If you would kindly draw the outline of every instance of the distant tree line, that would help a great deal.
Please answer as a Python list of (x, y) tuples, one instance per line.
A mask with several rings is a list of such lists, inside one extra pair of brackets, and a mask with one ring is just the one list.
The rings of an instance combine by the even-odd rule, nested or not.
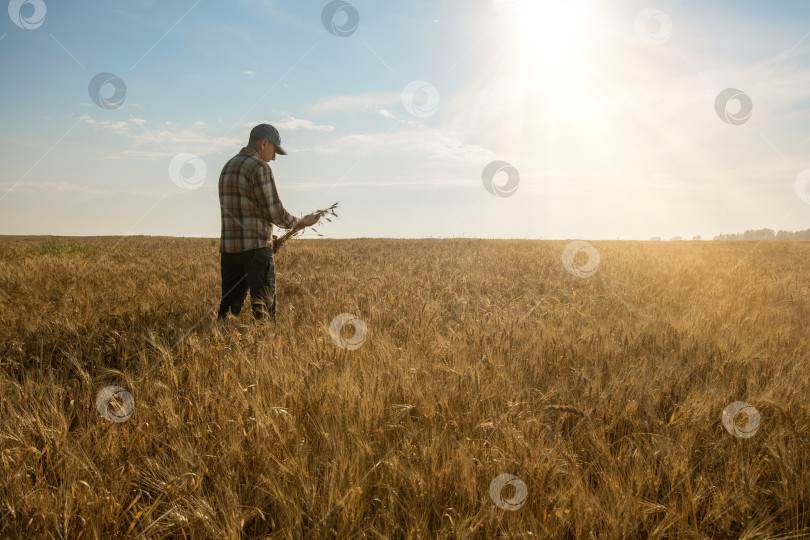
[(761, 241), (762, 240), (810, 240), (810, 229), (799, 231), (782, 231), (775, 232), (771, 229), (765, 228), (757, 230), (748, 230), (743, 233), (727, 234), (721, 234), (714, 237), (714, 240), (728, 241), (751, 240)]

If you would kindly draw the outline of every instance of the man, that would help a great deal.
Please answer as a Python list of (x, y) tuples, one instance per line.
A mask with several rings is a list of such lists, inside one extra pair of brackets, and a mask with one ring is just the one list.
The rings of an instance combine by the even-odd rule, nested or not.
[(225, 320), (229, 312), (238, 315), (250, 290), (254, 318), (259, 320), (268, 318), (275, 323), (276, 300), (275, 287), (275, 271), (271, 238), (273, 224), (288, 230), (299, 223), (304, 226), (313, 226), (320, 218), (312, 213), (299, 220), (285, 210), (279, 198), (271, 169), (268, 164), (277, 154), (288, 155), (281, 145), (280, 133), (270, 124), (260, 124), (252, 129), (247, 146), (227, 162), (221, 173), (219, 181), (219, 194), (221, 214), (221, 239), (220, 243), (221, 263), (222, 295), (218, 319)]

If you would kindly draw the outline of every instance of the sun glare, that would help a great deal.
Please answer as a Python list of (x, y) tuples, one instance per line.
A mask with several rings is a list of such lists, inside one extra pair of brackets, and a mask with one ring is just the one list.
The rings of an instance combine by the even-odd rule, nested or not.
[(598, 0), (493, 0), (496, 10), (500, 12), (505, 45), (495, 72), (504, 83), (496, 82), (498, 89), (493, 92), (504, 111), (512, 109), (525, 125), (521, 131), (531, 130), (530, 124), (543, 126), (558, 139), (570, 130), (578, 131), (585, 121), (592, 129), (599, 128), (603, 122), (601, 111), (604, 85), (596, 82), (602, 67), (598, 59), (601, 53), (594, 48), (600, 15)]
[(600, 0), (492, 0), (498, 15), (501, 45), (484, 73), (474, 116), (478, 122), (497, 126), (497, 143), (520, 159), (526, 169), (533, 166), (549, 179), (542, 189), (550, 189), (555, 178), (588, 178), (599, 175), (599, 185), (628, 181), (644, 171), (644, 153), (638, 151), (648, 144), (648, 135), (659, 128), (640, 106), (627, 108), (622, 81), (628, 73), (636, 72), (637, 59), (621, 47), (614, 26), (616, 19), (610, 5)]
[(495, 0), (496, 8), (507, 14), (513, 31), (525, 53), (533, 57), (535, 61), (551, 66), (563, 67), (567, 63), (576, 62), (584, 50), (594, 29), (597, 7), (594, 0), (569, 0), (561, 1), (539, 0)]

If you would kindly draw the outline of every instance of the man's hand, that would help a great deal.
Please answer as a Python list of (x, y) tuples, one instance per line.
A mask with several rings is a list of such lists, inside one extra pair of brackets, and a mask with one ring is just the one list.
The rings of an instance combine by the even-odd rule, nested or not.
[(303, 226), (308, 227), (314, 225), (319, 221), (320, 217), (316, 214), (310, 214), (300, 219), (299, 223)]

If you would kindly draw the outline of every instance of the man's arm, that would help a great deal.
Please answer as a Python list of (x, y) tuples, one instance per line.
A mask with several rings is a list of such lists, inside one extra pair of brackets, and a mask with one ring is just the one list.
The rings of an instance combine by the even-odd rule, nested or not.
[(297, 225), (299, 220), (287, 212), (284, 208), (277, 191), (273, 175), (269, 166), (265, 164), (256, 167), (255, 180), (253, 187), (256, 200), (266, 219), (271, 223), (285, 229), (291, 229)]

